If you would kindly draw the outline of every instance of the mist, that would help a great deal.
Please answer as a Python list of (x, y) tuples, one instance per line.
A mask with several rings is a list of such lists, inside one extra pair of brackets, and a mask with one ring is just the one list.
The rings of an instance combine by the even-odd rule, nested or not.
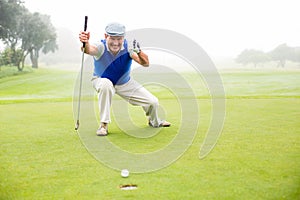
[[(160, 28), (174, 31), (187, 37), (194, 41), (204, 49), (214, 62), (219, 63), (224, 62), (234, 64), (233, 60), (245, 49), (255, 49), (266, 52), (270, 51), (279, 45), (285, 43), (290, 46), (300, 46), (300, 26), (298, 26), (298, 19), (300, 19), (300, 14), (297, 0), (275, 1), (267, 1), (253, 0), (239, 1), (235, 0), (221, 1), (214, 0), (210, 1), (185, 1), (171, 0), (161, 1), (155, 0), (141, 5), (139, 0), (134, 0), (129, 2), (118, 0), (108, 3), (91, 0), (87, 0), (83, 2), (72, 2), (72, 5), (67, 1), (59, 0), (25, 0), (25, 6), (30, 10), (39, 12), (50, 15), (54, 25), (57, 27), (58, 35), (59, 50), (53, 55), (47, 54), (47, 58), (41, 58), (41, 62), (50, 63), (51, 59), (57, 63), (56, 59), (64, 62), (79, 63), (80, 57), (78, 50), (80, 46), (77, 38), (79, 31), (83, 29), (84, 16), (89, 15), (88, 29), (91, 33), (91, 41), (96, 41), (102, 38), (106, 24), (112, 21), (117, 21), (126, 25), (127, 31), (145, 28)], [(170, 62), (171, 56), (164, 55), (166, 58), (156, 58)], [(224, 67), (221, 63), (216, 65)], [(178, 65), (177, 60), (173, 65)]]

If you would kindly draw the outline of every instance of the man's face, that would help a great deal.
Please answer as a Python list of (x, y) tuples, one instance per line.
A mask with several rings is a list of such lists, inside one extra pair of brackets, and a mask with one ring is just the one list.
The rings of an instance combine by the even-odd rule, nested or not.
[(113, 54), (117, 54), (120, 50), (122, 47), (124, 39), (124, 36), (113, 36), (105, 35), (107, 43), (109, 49)]

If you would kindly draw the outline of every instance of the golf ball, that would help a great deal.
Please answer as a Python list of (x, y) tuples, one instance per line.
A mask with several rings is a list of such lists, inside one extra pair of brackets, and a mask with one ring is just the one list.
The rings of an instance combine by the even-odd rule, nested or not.
[(126, 169), (122, 169), (121, 172), (121, 176), (125, 178), (129, 176), (129, 171)]

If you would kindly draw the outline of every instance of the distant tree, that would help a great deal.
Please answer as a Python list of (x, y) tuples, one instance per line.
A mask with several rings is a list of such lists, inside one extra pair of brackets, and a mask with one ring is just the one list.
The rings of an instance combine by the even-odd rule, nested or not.
[(18, 26), (18, 22), (21, 17), (23, 7), (22, 4), (21, 0), (0, 0), (0, 39), (6, 43), (12, 42), (12, 41), (15, 37), (13, 36), (17, 34), (16, 27)]
[(20, 69), (19, 67), (21, 59), (20, 52), (18, 45), (21, 40), (19, 36), (20, 30), (20, 22), (23, 17), (23, 14), (27, 11), (25, 7), (23, 6), (23, 2), (19, 0), (0, 0), (0, 38), (8, 47), (11, 52), (10, 58), (11, 62), (10, 64), (17, 66)]
[(56, 42), (56, 34), (54, 26), (51, 23), (49, 15), (44, 15), (37, 13), (30, 13), (22, 4), (21, 0), (0, 0), (0, 38), (10, 49), (12, 53), (11, 58), (12, 64), (18, 67), (18, 71), (22, 71), (24, 67), (24, 63), (26, 56), (30, 54), (31, 61), (32, 63), (32, 67), (38, 68), (38, 60), (40, 51), (45, 54), (51, 51), (54, 52), (58, 48)]
[(288, 46), (286, 44), (282, 44), (278, 46), (273, 50), (269, 53), (273, 61), (278, 61), (278, 67), (285, 67), (286, 61), (289, 60), (293, 60), (294, 54), (294, 50), (293, 48)]
[(22, 66), (24, 66), (24, 62), (27, 55), (30, 54), (30, 58), (33, 68), (38, 68), (38, 63), (39, 55), (40, 51), (45, 54), (50, 52), (54, 52), (58, 47), (56, 41), (56, 31), (50, 20), (50, 16), (46, 15), (43, 15), (39, 13), (32, 13), (34, 14), (29, 13), (24, 19), (21, 24), (22, 24), (23, 29), (21, 33), (22, 43), (21, 47), (23, 51)]
[(254, 68), (255, 66), (256, 68), (257, 64), (266, 62), (270, 61), (270, 57), (265, 53), (262, 51), (251, 49), (247, 49), (245, 50), (239, 54), (235, 61), (244, 65), (250, 64), (254, 64)]
[(57, 39), (59, 47), (59, 49), (53, 53), (48, 53), (47, 55), (43, 54), (41, 54), (39, 60), (45, 64), (48, 65), (56, 65), (59, 63), (77, 64), (80, 63), (81, 54), (80, 49), (80, 45), (81, 45), (77, 40), (77, 33), (76, 35), (70, 30), (64, 27), (59, 27), (61, 28), (57, 28)]
[(291, 61), (295, 62), (300, 63), (300, 47), (294, 47), (293, 49)]
[(12, 52), (10, 48), (6, 48), (2, 53), (1, 51), (0, 63), (1, 65), (0, 66), (5, 65), (10, 65), (12, 62)]

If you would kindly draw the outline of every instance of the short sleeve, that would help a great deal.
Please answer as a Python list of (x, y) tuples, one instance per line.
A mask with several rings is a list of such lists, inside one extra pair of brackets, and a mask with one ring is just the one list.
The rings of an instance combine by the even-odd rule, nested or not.
[(105, 48), (103, 43), (99, 41), (100, 42), (98, 42), (94, 44), (97, 48), (98, 50), (98, 54), (93, 57), (97, 60), (103, 55)]

